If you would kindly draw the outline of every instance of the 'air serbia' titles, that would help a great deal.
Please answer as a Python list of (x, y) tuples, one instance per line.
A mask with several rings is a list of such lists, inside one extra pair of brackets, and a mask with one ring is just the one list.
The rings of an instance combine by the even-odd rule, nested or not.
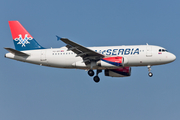
[(99, 50), (95, 50), (96, 52), (106, 55), (132, 55), (139, 54), (139, 48), (137, 48), (133, 49), (135, 48), (130, 49), (132, 48), (129, 48), (125, 49), (113, 49), (101, 50), (97, 51)]

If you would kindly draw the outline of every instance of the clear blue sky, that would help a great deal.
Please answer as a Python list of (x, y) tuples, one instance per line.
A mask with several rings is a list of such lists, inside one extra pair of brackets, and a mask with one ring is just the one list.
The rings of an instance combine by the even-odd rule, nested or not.
[[(1, 36), (0, 53), (0, 120), (91, 120), (165, 120), (178, 120), (180, 117), (180, 78), (179, 74), (180, 68), (179, 59), (180, 29), (180, 0), (174, 0), (123, 0), (60, 0), (56, 1), (48, 0), (43, 1), (33, 0), (0, 0), (0, 32)], [(66, 45), (60, 41), (57, 41), (55, 35), (68, 38), (85, 46), (130, 45), (148, 44), (158, 45), (163, 47), (175, 54), (177, 58), (175, 62), (166, 65), (156, 66), (152, 67), (153, 77), (149, 79), (147, 67), (133, 67), (131, 77), (123, 78), (117, 78), (105, 77), (103, 72), (100, 75), (101, 81), (97, 84), (88, 76), (86, 71), (80, 70), (72, 70), (52, 68), (34, 65), (4, 58), (4, 54), (8, 52), (3, 47), (14, 47), (8, 23), (9, 20), (18, 20), (41, 45), (48, 48), (53, 47), (61, 47)]]

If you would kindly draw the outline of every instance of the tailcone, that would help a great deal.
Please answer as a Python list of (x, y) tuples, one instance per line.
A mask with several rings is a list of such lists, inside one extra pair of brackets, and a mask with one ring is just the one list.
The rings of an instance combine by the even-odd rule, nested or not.
[(6, 59), (7, 58), (13, 59), (15, 55), (11, 53), (7, 53), (4, 55)]

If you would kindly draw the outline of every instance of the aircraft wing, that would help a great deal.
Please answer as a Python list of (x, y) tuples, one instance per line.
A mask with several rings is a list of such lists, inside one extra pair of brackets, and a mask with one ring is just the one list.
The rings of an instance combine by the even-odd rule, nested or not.
[(74, 42), (66, 38), (61, 38), (57, 36), (57, 38), (61, 40), (62, 41), (68, 45), (65, 46), (69, 49), (67, 50), (70, 50), (77, 54), (76, 58), (77, 57), (79, 56), (83, 58), (84, 62), (97, 61), (105, 57), (105, 56), (90, 49)]

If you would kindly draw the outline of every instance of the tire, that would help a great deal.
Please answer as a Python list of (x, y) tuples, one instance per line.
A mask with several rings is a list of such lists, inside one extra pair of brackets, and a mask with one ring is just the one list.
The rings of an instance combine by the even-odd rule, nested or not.
[(150, 72), (148, 73), (149, 77), (152, 77), (153, 75), (154, 74)]
[(97, 76), (96, 75), (93, 79), (97, 84), (100, 80), (101, 79)]
[(88, 73), (89, 76), (94, 76), (94, 71), (93, 70), (89, 70)]

